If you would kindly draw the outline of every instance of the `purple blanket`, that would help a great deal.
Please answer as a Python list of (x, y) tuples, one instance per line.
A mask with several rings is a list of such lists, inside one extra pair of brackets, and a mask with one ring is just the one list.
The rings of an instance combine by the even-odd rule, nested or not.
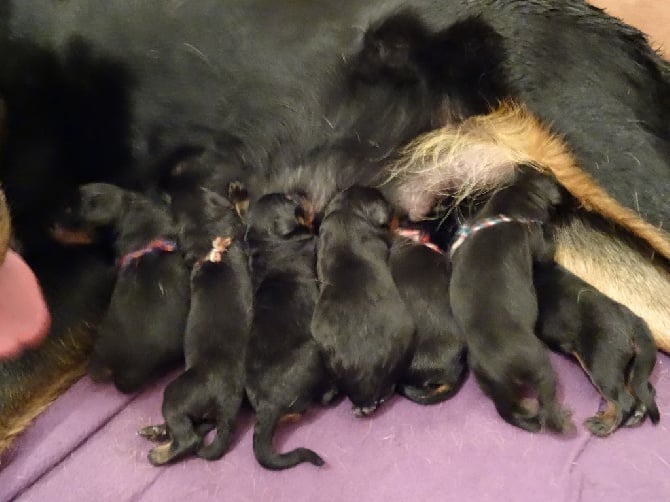
[[(52, 406), (20, 440), (0, 468), (0, 500), (113, 502), (132, 501), (313, 501), (442, 501), (446, 500), (487, 501), (650, 501), (670, 501), (670, 415), (670, 358), (661, 355), (652, 379), (657, 388), (662, 422), (654, 428), (648, 420), (640, 428), (620, 430), (607, 439), (592, 438), (580, 425), (578, 435), (569, 439), (523, 432), (504, 423), (471, 377), (456, 398), (436, 406), (422, 407), (396, 397), (370, 419), (355, 419), (346, 400), (333, 408), (314, 408), (300, 423), (282, 428), (275, 443), (282, 451), (297, 446), (308, 446), (323, 456), (327, 464), (320, 469), (308, 464), (283, 472), (268, 472), (256, 464), (251, 448), (252, 417), (247, 413), (241, 418), (238, 437), (229, 453), (220, 461), (208, 463), (197, 458), (165, 468), (154, 468), (145, 460), (150, 444), (135, 434), (139, 427), (160, 421), (162, 385), (135, 397), (122, 396), (110, 387), (94, 385), (89, 379), (82, 380)], [(595, 412), (600, 398), (578, 366), (558, 357), (552, 359), (561, 379), (562, 396), (573, 409), (577, 424)]]

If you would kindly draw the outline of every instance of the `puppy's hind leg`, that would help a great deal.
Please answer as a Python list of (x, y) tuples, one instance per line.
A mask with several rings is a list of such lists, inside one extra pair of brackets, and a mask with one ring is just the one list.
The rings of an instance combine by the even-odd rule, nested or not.
[(234, 403), (222, 403), (218, 406), (216, 420), (216, 435), (210, 444), (200, 447), (197, 452), (198, 457), (208, 460), (216, 460), (222, 457), (228, 449), (232, 440), (235, 428), (237, 416), (240, 408), (241, 399)]
[(615, 431), (625, 419), (635, 417), (636, 400), (626, 387), (625, 380), (629, 366), (633, 364), (633, 359), (621, 353), (618, 358), (608, 355), (592, 358), (589, 367), (581, 355), (576, 351), (572, 353), (599, 393), (605, 406), (595, 415), (586, 419), (583, 425), (593, 434), (600, 437), (608, 436)]
[(325, 465), (323, 459), (313, 451), (306, 448), (298, 448), (284, 454), (278, 454), (274, 452), (272, 443), (275, 430), (280, 418), (281, 414), (279, 410), (275, 408), (260, 408), (256, 414), (256, 421), (253, 438), (253, 445), (254, 453), (258, 461), (263, 467), (273, 470), (281, 470), (293, 467), (304, 462), (309, 462), (317, 466)]
[[(164, 422), (163, 424), (158, 424), (150, 425), (138, 430), (137, 434), (147, 440), (156, 443), (168, 442), (170, 438), (167, 428), (167, 426)], [(197, 425), (196, 429), (198, 435), (203, 436), (207, 434), (216, 427), (214, 424), (205, 422)]]
[[(586, 419), (584, 423), (585, 427), (593, 434), (600, 437), (604, 437), (609, 435), (615, 431), (622, 423), (624, 415), (622, 407), (616, 399), (611, 399), (604, 399), (605, 407), (595, 415)], [(629, 393), (623, 391), (622, 395), (627, 407), (632, 409), (635, 405), (635, 401)]]
[(655, 345), (651, 336), (646, 326), (641, 326), (634, 336), (634, 350), (635, 354), (631, 364), (630, 373), (628, 377), (628, 387), (636, 397), (638, 401), (635, 411), (625, 422), (625, 426), (635, 426), (642, 422), (647, 414), (654, 425), (660, 422), (660, 414), (655, 399), (655, 390), (649, 381), (649, 377), (656, 363), (657, 354)]
[(166, 423), (169, 440), (152, 449), (149, 453), (148, 458), (151, 464), (157, 466), (163, 465), (172, 462), (196, 451), (202, 442), (202, 437), (196, 433), (194, 426), (189, 417), (181, 413), (175, 413), (166, 415)]
[(480, 387), (486, 395), (492, 399), (499, 415), (508, 423), (530, 432), (540, 432), (542, 425), (538, 414), (538, 410), (533, 408), (520, 400), (516, 393), (510, 386), (503, 383), (496, 382), (492, 379), (480, 371), (474, 371), (474, 372)]

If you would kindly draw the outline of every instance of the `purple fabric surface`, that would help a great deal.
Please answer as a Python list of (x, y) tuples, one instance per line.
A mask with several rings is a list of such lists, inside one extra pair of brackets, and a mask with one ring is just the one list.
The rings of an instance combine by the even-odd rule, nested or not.
[[(285, 472), (268, 472), (256, 464), (251, 448), (251, 415), (242, 416), (237, 442), (222, 460), (210, 463), (195, 458), (167, 468), (154, 468), (145, 460), (150, 444), (135, 434), (139, 427), (159, 421), (162, 389), (166, 380), (154, 389), (131, 398), (83, 379), (61, 398), (21, 438), (0, 470), (0, 500), (32, 501), (204, 501), (208, 500), (245, 501), (419, 501), (470, 500), (475, 501), (655, 501), (670, 500), (670, 358), (661, 355), (652, 379), (657, 388), (662, 422), (654, 428), (647, 420), (641, 428), (620, 430), (607, 439), (591, 438), (581, 426), (575, 438), (559, 438), (545, 434), (528, 434), (503, 423), (471, 377), (458, 395), (450, 401), (431, 407), (421, 407), (397, 397), (370, 419), (355, 419), (346, 400), (332, 408), (313, 408), (301, 423), (281, 429), (275, 444), (283, 451), (296, 446), (308, 446), (322, 455), (327, 465), (319, 469), (307, 464)], [(600, 398), (578, 366), (554, 356), (565, 401), (572, 407), (577, 424), (595, 412)]]

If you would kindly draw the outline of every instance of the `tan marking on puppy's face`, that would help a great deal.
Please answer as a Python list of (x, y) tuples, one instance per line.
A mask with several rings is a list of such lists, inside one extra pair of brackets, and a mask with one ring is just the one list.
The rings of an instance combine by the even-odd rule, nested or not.
[(55, 225), (51, 230), (51, 235), (54, 240), (66, 245), (87, 245), (93, 243), (93, 235), (87, 230), (73, 230), (67, 229), (59, 225)]

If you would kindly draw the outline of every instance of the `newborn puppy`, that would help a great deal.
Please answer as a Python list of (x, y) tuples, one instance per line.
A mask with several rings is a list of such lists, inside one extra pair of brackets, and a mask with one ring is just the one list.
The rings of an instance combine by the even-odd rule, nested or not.
[(556, 378), (544, 346), (535, 335), (538, 308), (533, 282), (533, 262), (550, 261), (554, 256), (549, 230), (549, 224), (554, 209), (562, 200), (561, 188), (551, 179), (529, 167), (521, 169), (512, 185), (497, 191), (471, 221), (457, 231), (457, 238), (452, 247), (452, 276), (450, 288), (450, 299), (454, 317), (467, 343), (470, 366), (483, 390), (492, 398), (499, 413), (508, 422), (529, 431), (538, 431), (544, 426), (553, 431), (564, 432), (573, 427), (568, 414), (556, 401)]
[(334, 395), (331, 383), (317, 346), (310, 333), (310, 323), (318, 294), (315, 267), (316, 240), (309, 226), (312, 217), (306, 211), (307, 201), (300, 195), (267, 194), (249, 208), (247, 237), (252, 258), (252, 272), (255, 295), (254, 314), (250, 341), (246, 362), (246, 393), (257, 415), (253, 443), (255, 456), (262, 466), (275, 470), (290, 468), (302, 462), (309, 462), (318, 466), (324, 463), (320, 456), (305, 447), (283, 454), (274, 453), (272, 445), (274, 431), (283, 416), (303, 413), (314, 399), (322, 397), (325, 402)]
[(356, 416), (370, 415), (394, 390), (395, 384), (407, 370), (415, 345), (415, 328), (412, 316), (402, 299), (393, 280), (388, 262), (391, 239), (392, 208), (379, 191), (372, 188), (354, 186), (335, 196), (326, 209), (320, 228), (317, 269), (321, 288), (319, 298), (312, 321), (312, 334), (322, 349), (327, 365), (336, 378), (338, 387), (345, 392), (352, 402)]
[(69, 209), (67, 219), (61, 223), (67, 228), (101, 231), (111, 231), (119, 267), (117, 279), (108, 309), (99, 327), (90, 362), (90, 374), (94, 380), (102, 381), (110, 378), (121, 392), (134, 392), (169, 366), (179, 362), (183, 356), (183, 332), (189, 305), (189, 285), (188, 270), (181, 255), (175, 251), (176, 230), (167, 208), (156, 204), (141, 194), (124, 190), (111, 184), (93, 183), (80, 187), (78, 205)]
[[(187, 319), (184, 343), (186, 371), (167, 386), (164, 393), (162, 409), (165, 425), (146, 427), (139, 434), (151, 440), (169, 439), (149, 453), (151, 464), (160, 465), (193, 453), (208, 460), (219, 459), (228, 449), (244, 393), (244, 359), (248, 341), (252, 312), (253, 295), (244, 238), (245, 229), (231, 202), (215, 192), (201, 186), (197, 174), (182, 166), (178, 175), (174, 175), (167, 189), (173, 211), (180, 228), (180, 245), (191, 268), (191, 305)], [(203, 445), (202, 424), (213, 424), (218, 431), (211, 445)]]
[(412, 240), (402, 233), (394, 238), (390, 253), (390, 266), (394, 281), (402, 298), (412, 314), (416, 328), (417, 343), (410, 366), (400, 379), (398, 389), (403, 396), (419, 404), (433, 404), (449, 399), (459, 390), (466, 377), (465, 344), (458, 333), (453, 317), (449, 300), (450, 264), (447, 257), (442, 254), (440, 250)]
[(535, 266), (534, 281), (538, 299), (539, 313), (537, 328), (537, 336), (552, 348), (565, 354), (573, 355), (578, 361), (602, 396), (606, 404), (604, 410), (585, 420), (585, 425), (594, 435), (603, 436), (611, 434), (623, 423), (629, 427), (641, 423), (647, 414), (655, 425), (661, 418), (655, 400), (655, 392), (648, 379), (656, 363), (656, 348), (647, 324), (623, 305), (616, 302), (560, 266), (552, 263)]

